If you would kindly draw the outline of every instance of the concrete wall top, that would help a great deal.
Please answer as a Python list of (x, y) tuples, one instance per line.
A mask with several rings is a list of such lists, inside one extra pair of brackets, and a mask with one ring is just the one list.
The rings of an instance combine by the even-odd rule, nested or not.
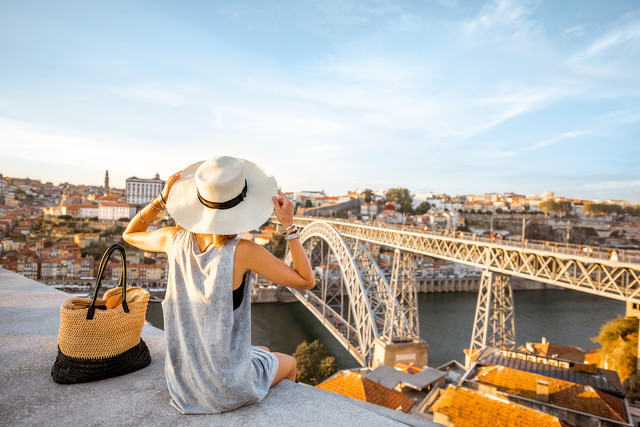
[(0, 425), (198, 425), (250, 426), (257, 425), (297, 426), (304, 425), (357, 425), (376, 426), (399, 425), (391, 411), (385, 416), (367, 409), (344, 398), (286, 380), (276, 385), (261, 403), (246, 406), (234, 411), (217, 415), (186, 416), (180, 414), (169, 405), (170, 398), (164, 376), (165, 343), (163, 331), (146, 324), (141, 335), (150, 349), (152, 360), (151, 365), (139, 371), (123, 376), (90, 383), (71, 385), (60, 385), (53, 382), (50, 371), (57, 354), (57, 339), (60, 317), (59, 310), (62, 303), (69, 295), (1, 268), (0, 269)]

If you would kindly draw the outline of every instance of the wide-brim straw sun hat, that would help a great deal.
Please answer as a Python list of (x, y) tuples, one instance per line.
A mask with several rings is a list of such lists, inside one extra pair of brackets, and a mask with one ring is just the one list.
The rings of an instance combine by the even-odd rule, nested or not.
[(273, 212), (272, 196), (277, 196), (278, 189), (275, 177), (257, 165), (247, 160), (226, 156), (221, 156), (191, 164), (181, 172), (180, 178), (173, 183), (166, 202), (167, 211), (180, 226), (194, 233), (231, 235), (250, 231), (265, 223)]

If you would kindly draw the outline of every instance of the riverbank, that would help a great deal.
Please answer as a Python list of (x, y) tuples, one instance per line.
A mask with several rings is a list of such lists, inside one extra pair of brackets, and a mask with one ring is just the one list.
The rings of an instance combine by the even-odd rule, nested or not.
[[(458, 276), (452, 277), (442, 277), (420, 278), (416, 278), (416, 289), (419, 294), (444, 293), (477, 293), (480, 285), (480, 277)], [(269, 284), (268, 285), (254, 286), (252, 290), (252, 303), (288, 303), (297, 302), (297, 298), (285, 287)], [(510, 281), (513, 291), (528, 290), (535, 290), (552, 289), (561, 290), (562, 288), (538, 282), (516, 277), (511, 277)]]

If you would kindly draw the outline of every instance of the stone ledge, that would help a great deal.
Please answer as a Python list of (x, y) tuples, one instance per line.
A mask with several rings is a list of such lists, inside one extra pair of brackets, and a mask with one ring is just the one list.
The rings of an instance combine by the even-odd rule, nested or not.
[(164, 355), (166, 350), (163, 331), (146, 324), (141, 335), (151, 351), (152, 364), (142, 370), (124, 376), (86, 384), (60, 385), (53, 382), (49, 374), (57, 353), (57, 335), (60, 321), (59, 308), (69, 295), (4, 269), (0, 268), (0, 361), (2, 368), (0, 375), (0, 425), (214, 425), (237, 426), (258, 425), (337, 425), (354, 426), (403, 425), (393, 419), (367, 409), (338, 396), (334, 396), (314, 388), (296, 384), (286, 380), (276, 385), (262, 402), (220, 415), (185, 416), (172, 409), (164, 377)]

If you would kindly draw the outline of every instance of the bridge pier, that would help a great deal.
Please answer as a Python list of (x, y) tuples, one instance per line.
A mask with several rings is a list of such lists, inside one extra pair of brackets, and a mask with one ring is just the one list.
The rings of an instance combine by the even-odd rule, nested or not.
[(413, 363), (418, 366), (428, 366), (428, 343), (418, 339), (402, 342), (393, 342), (384, 338), (376, 338), (374, 342), (372, 365), (373, 370), (380, 365), (384, 365), (392, 367), (397, 363), (402, 363), (406, 364)]
[(419, 366), (428, 366), (428, 343), (419, 339), (419, 324), (417, 302), (417, 295), (415, 271), (415, 257), (413, 253), (396, 249), (394, 255), (392, 271), (390, 282), (390, 291), (387, 297), (385, 320), (383, 334), (373, 341), (373, 354), (371, 363), (373, 369), (382, 364), (392, 367), (397, 363), (413, 363)]
[[(626, 310), (625, 317), (636, 317), (640, 322), (640, 303), (634, 303), (627, 300), (626, 306)], [(640, 340), (638, 340), (637, 354), (636, 363), (636, 373), (640, 373)]]
[(419, 338), (419, 326), (416, 281), (415, 272), (415, 257), (413, 253), (396, 249), (394, 255), (391, 279), (390, 280), (390, 291), (388, 298), (383, 335), (385, 337), (393, 342), (414, 340)]
[[(469, 367), (477, 352), (488, 345), (503, 349), (514, 349), (516, 344), (515, 334), (513, 294), (509, 280), (509, 276), (492, 272), (488, 269), (483, 271), (479, 290), (471, 342), (470, 347), (465, 359), (466, 366)], [(489, 338), (489, 329), (491, 329), (491, 335)]]

